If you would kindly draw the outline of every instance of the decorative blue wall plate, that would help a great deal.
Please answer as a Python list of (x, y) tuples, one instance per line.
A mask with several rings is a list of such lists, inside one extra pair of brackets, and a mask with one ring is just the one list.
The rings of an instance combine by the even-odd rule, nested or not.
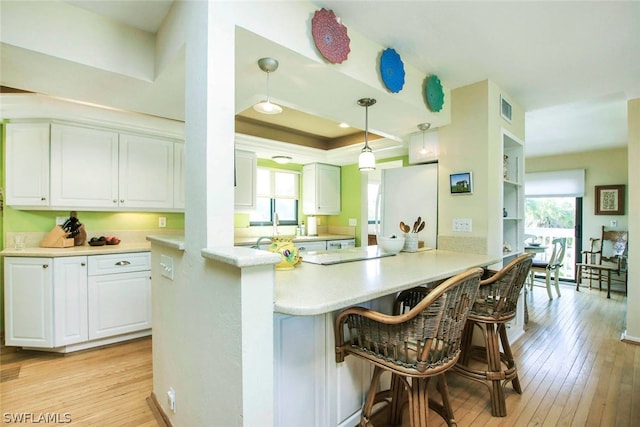
[(426, 87), (425, 92), (427, 104), (431, 111), (438, 112), (442, 109), (444, 102), (444, 94), (443, 89), (441, 83), (439, 79), (436, 75), (430, 75), (427, 79)]
[(385, 85), (391, 92), (396, 93), (402, 90), (405, 80), (405, 75), (404, 66), (400, 56), (394, 49), (390, 48), (384, 50), (380, 59), (380, 71), (382, 79)]

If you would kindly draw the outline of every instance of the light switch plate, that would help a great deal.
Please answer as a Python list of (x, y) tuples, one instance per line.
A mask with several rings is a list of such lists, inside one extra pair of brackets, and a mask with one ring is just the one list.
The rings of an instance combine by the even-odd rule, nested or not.
[(349, 226), (357, 226), (357, 219), (355, 218), (349, 218)]
[(160, 260), (161, 274), (163, 276), (173, 281), (174, 277), (173, 258), (170, 257), (166, 255), (161, 254)]

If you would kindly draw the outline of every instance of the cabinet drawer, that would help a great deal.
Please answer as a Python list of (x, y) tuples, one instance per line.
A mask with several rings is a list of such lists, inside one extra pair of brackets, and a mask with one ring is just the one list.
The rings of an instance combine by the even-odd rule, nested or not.
[(140, 253), (130, 253), (107, 255), (97, 255), (88, 257), (88, 275), (92, 276), (108, 274), (132, 272), (150, 270), (150, 252), (142, 252)]

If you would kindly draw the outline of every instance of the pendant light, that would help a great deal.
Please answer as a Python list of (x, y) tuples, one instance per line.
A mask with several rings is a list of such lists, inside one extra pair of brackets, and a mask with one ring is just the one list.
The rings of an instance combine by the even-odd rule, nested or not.
[(417, 125), (418, 129), (423, 132), (422, 133), (422, 147), (419, 153), (423, 155), (427, 154), (428, 149), (427, 151), (425, 144), (425, 132), (430, 129), (431, 124), (429, 123), (422, 123)]
[(277, 60), (273, 58), (267, 57), (258, 60), (258, 65), (261, 70), (267, 73), (266, 100), (258, 103), (253, 106), (254, 110), (261, 113), (266, 114), (278, 114), (282, 112), (282, 107), (276, 104), (270, 103), (269, 90), (269, 74), (276, 71), (279, 64)]
[(374, 105), (376, 102), (376, 100), (372, 98), (362, 98), (357, 101), (358, 105), (365, 107), (365, 145), (362, 150), (358, 162), (360, 171), (370, 171), (375, 170), (375, 156), (368, 144), (368, 107)]

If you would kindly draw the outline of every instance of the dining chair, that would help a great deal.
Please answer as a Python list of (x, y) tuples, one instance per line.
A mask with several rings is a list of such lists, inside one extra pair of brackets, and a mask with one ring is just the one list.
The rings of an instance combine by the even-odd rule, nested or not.
[[(522, 254), (498, 271), (486, 270), (479, 287), (478, 294), (469, 314), (463, 334), (461, 347), (462, 353), (453, 371), (464, 377), (484, 384), (490, 391), (492, 417), (503, 417), (507, 415), (504, 388), (510, 382), (517, 393), (521, 395), (522, 391), (518, 376), (516, 364), (507, 335), (507, 324), (515, 318), (518, 299), (525, 283), (532, 263), (533, 254)], [(477, 328), (482, 334), (482, 344), (474, 344), (474, 332)]]
[(559, 273), (563, 263), (566, 251), (567, 238), (556, 238), (552, 240), (552, 248), (551, 255), (547, 261), (534, 259), (529, 274), (529, 286), (531, 290), (533, 289), (535, 272), (543, 273), (545, 276), (545, 284), (549, 299), (553, 299), (551, 288), (551, 274), (553, 274), (553, 282), (558, 297), (561, 296), (559, 285)]
[[(361, 358), (371, 363), (374, 369), (370, 385), (362, 410), (359, 427), (373, 426), (372, 417), (374, 409), (386, 409), (387, 422), (391, 424), (402, 424), (403, 409), (408, 405), (410, 427), (427, 427), (429, 407), (444, 419), (448, 425), (456, 425), (449, 397), (446, 379), (443, 374), (454, 366), (460, 354), (461, 336), (471, 307), (477, 295), (482, 269), (474, 268), (453, 277), (430, 289), (400, 294), (395, 311), (400, 314), (389, 315), (360, 307), (347, 308), (337, 316), (335, 323), (336, 362), (341, 363), (348, 354)], [(431, 377), (438, 377), (436, 388), (441, 397), (441, 402), (429, 398), (428, 384)], [(391, 372), (391, 389), (378, 391), (380, 379), (384, 372)]]
[[(582, 251), (583, 258), (582, 262), (576, 264), (577, 268), (576, 277), (576, 291), (578, 291), (583, 279), (589, 279), (589, 289), (593, 279), (597, 279), (600, 291), (602, 288), (603, 274), (606, 275), (607, 285), (607, 298), (610, 298), (611, 286), (611, 281), (623, 283), (624, 294), (627, 295), (627, 284), (628, 278), (626, 272), (626, 267), (628, 244), (628, 232), (620, 230), (607, 230), (603, 225), (600, 239), (594, 238), (590, 238), (591, 246), (589, 251)], [(617, 275), (612, 280), (612, 274)]]

